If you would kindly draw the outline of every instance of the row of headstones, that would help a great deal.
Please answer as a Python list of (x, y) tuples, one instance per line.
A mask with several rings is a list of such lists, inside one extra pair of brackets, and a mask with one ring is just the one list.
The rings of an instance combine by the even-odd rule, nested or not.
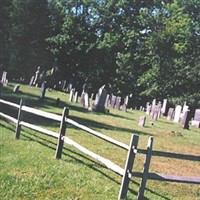
[(111, 106), (113, 108), (120, 109), (118, 110), (123, 109), (126, 111), (127, 111), (127, 108), (129, 100), (129, 96), (126, 96), (124, 100), (122, 97), (113, 95), (108, 95), (106, 100), (106, 104), (107, 106)]
[[(152, 102), (152, 103), (151, 105), (148, 101), (147, 103), (146, 106), (146, 114), (152, 116), (152, 119), (156, 121), (158, 118), (165, 114), (166, 110), (167, 103), (167, 99), (164, 99), (163, 101), (163, 105), (159, 100), (158, 104), (156, 104), (156, 100), (155, 98)], [(141, 108), (139, 109), (144, 111), (145, 109), (144, 107), (139, 107)]]
[[(177, 123), (181, 120), (181, 124), (182, 128), (187, 129), (189, 128), (189, 116), (188, 114), (189, 110), (189, 106), (186, 105), (186, 103), (185, 101), (183, 108), (182, 110), (182, 106), (178, 105), (177, 105), (175, 109), (173, 108), (169, 108), (168, 112), (167, 117), (168, 120), (172, 120)], [(146, 114), (152, 116), (152, 119), (156, 121), (161, 115), (165, 114), (166, 110), (167, 103), (167, 99), (164, 99), (162, 105), (160, 101), (156, 106), (156, 100), (154, 99), (151, 106), (148, 101), (146, 107)], [(197, 109), (195, 113), (195, 116), (193, 121), (192, 119), (193, 124), (194, 124), (199, 127), (200, 125), (200, 113), (197, 111), (200, 109)], [(146, 119), (145, 115), (139, 118), (139, 124), (137, 125), (144, 126)], [(140, 108), (140, 109), (144, 111), (144, 108)]]
[[(149, 103), (151, 102), (147, 102), (146, 106), (146, 110), (144, 107), (140, 106), (140, 111), (145, 111), (146, 113), (146, 115), (150, 115), (154, 121), (157, 121), (158, 118), (162, 116), (160, 115), (164, 115), (165, 111), (166, 113), (167, 99), (164, 99), (163, 102), (163, 104), (161, 104), (160, 100), (157, 105), (156, 103), (156, 100), (155, 98), (152, 102), (152, 104)], [(146, 116), (143, 116), (139, 118), (138, 126), (139, 124), (139, 126), (144, 127), (146, 122)], [(153, 126), (153, 121), (152, 124)]]
[(189, 117), (188, 112), (189, 114), (189, 109), (188, 109), (189, 107), (184, 104), (183, 108), (183, 110), (181, 105), (177, 105), (175, 109), (173, 108), (169, 108), (167, 116), (167, 120), (172, 120), (176, 123), (181, 122), (181, 126), (185, 129), (188, 129), (189, 127)]
[[(96, 95), (94, 103), (91, 108), (90, 101), (90, 99), (93, 99), (94, 95), (95, 94), (91, 94), (91, 96), (89, 99), (89, 94), (85, 91), (83, 90), (82, 94), (81, 92), (80, 103), (81, 105), (86, 108), (90, 111), (94, 110), (105, 113), (106, 112), (105, 105), (105, 98), (104, 98), (106, 90), (105, 91), (103, 85), (99, 90), (97, 94)], [(70, 92), (69, 99), (70, 102), (78, 103), (78, 92), (77, 92), (74, 87)]]
[(182, 119), (186, 111), (189, 111), (189, 106), (186, 105), (186, 101), (183, 106), (183, 109), (181, 105), (177, 105), (174, 110), (174, 108), (169, 108), (167, 116), (167, 120), (172, 120), (177, 123)]
[[(103, 112), (105, 112), (105, 106), (110, 106), (113, 108), (121, 109), (121, 107), (124, 107), (126, 112), (127, 109), (128, 101), (128, 95), (125, 99), (123, 105), (122, 104), (122, 98), (118, 96), (107, 94), (107, 92), (104, 88), (100, 88), (97, 94), (96, 94), (93, 106), (93, 108)], [(92, 99), (94, 98), (94, 93), (92, 93), (90, 98), (87, 92), (82, 92), (80, 102), (82, 106), (86, 108), (90, 108), (90, 99)], [(73, 87), (70, 92), (69, 101), (72, 102), (78, 103), (78, 91), (77, 93)]]
[[(177, 122), (181, 121), (181, 124), (183, 128), (189, 128), (189, 124), (190, 118), (189, 114), (190, 110), (188, 109), (189, 107), (184, 104), (183, 109), (182, 108), (180, 105), (177, 105), (175, 109), (173, 108), (169, 108), (168, 114), (167, 117), (168, 120), (174, 120), (172, 121), (179, 123)], [(195, 127), (200, 128), (200, 109), (196, 109), (195, 112), (193, 119), (191, 121), (191, 125)]]
[[(169, 108), (167, 116), (167, 120), (173, 120), (173, 122), (177, 123), (181, 121), (181, 124), (182, 128), (186, 129), (189, 128), (189, 116), (188, 114), (189, 110), (189, 106), (186, 105), (186, 103), (185, 101), (183, 108), (183, 110), (181, 105), (177, 105), (175, 109), (173, 108)], [(162, 115), (165, 114), (166, 110), (167, 103), (167, 99), (164, 99), (162, 105), (160, 101), (157, 105), (155, 104), (156, 100), (154, 99), (152, 103), (152, 106), (150, 110), (149, 108), (151, 107), (147, 105), (147, 109), (146, 113), (152, 115), (152, 118), (155, 120)]]

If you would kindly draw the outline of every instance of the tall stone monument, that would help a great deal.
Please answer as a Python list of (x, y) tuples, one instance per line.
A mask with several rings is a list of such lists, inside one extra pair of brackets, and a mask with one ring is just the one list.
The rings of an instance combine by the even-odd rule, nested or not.
[(94, 111), (105, 113), (106, 113), (105, 104), (108, 92), (106, 86), (107, 85), (103, 85), (98, 91), (98, 97), (95, 101), (93, 107)]

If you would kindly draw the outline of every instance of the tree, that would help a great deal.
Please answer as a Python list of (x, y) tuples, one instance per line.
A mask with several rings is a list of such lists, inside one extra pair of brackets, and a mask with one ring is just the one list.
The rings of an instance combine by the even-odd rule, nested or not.
[(186, 64), (187, 62), (186, 58), (190, 50), (191, 24), (191, 20), (188, 14), (184, 13), (184, 8), (179, 5), (176, 0), (172, 3), (163, 4), (163, 7), (149, 12), (148, 10), (141, 13), (140, 20), (141, 18), (141, 23), (146, 21), (146, 17), (150, 22), (148, 28), (148, 34), (144, 35), (144, 41), (141, 45), (140, 49), (145, 59), (144, 67), (146, 72), (138, 79), (138, 84), (141, 88), (141, 94), (153, 98), (162, 98), (179, 97), (188, 94), (187, 85), (188, 78), (187, 73), (188, 69), (193, 67)]
[(9, 57), (8, 47), (9, 45), (9, 38), (10, 24), (10, 20), (9, 16), (11, 7), (11, 4), (9, 0), (0, 0), (0, 21), (1, 19), (0, 34), (1, 41), (0, 50), (0, 74), (2, 74), (3, 70), (7, 70)]
[(46, 50), (46, 46), (45, 39), (49, 34), (50, 31), (49, 26), (49, 17), (48, 4), (47, 0), (43, 0), (39, 2), (34, 0), (22, 1), (24, 0), (12, 0), (10, 4), (10, 8), (9, 19), (10, 24), (8, 38), (6, 39), (8, 43), (7, 52), (8, 50), (8, 61), (9, 59), (8, 67), (8, 71), (13, 72), (9, 74), (11, 74), (18, 77), (21, 76), (28, 78), (35, 69), (36, 65), (40, 65), (44, 68), (46, 68), (49, 62), (49, 58), (48, 53)]

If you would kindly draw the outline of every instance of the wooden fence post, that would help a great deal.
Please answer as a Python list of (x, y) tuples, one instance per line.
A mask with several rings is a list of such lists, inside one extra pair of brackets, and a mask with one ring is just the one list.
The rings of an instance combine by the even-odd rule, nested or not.
[(133, 134), (131, 137), (130, 144), (128, 152), (125, 166), (124, 173), (122, 180), (119, 194), (118, 198), (119, 200), (122, 199), (126, 198), (129, 185), (129, 184), (131, 177), (133, 167), (135, 156), (137, 152), (136, 152), (139, 139), (139, 136)]
[(65, 136), (66, 127), (66, 123), (65, 118), (68, 117), (69, 112), (69, 108), (64, 107), (62, 115), (62, 117), (60, 125), (60, 133), (58, 138), (56, 151), (55, 158), (60, 159), (62, 154), (63, 145), (64, 141), (62, 139), (63, 136)]
[(147, 151), (146, 158), (144, 166), (142, 179), (139, 190), (138, 196), (138, 200), (140, 200), (144, 199), (144, 195), (147, 179), (149, 169), (151, 160), (152, 153), (153, 143), (153, 137), (149, 137), (147, 148)]
[(20, 122), (22, 119), (22, 111), (23, 101), (21, 98), (20, 102), (20, 106), (18, 112), (18, 117), (16, 126), (15, 139), (19, 139), (20, 135), (21, 127)]

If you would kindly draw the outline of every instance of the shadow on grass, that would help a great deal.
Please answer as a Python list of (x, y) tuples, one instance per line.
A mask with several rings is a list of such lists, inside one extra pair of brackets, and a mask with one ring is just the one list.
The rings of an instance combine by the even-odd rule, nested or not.
[[(68, 163), (70, 162), (73, 163), (73, 162), (78, 163), (82, 165), (84, 165), (93, 170), (94, 170), (110, 180), (120, 186), (122, 184), (113, 177), (103, 172), (101, 169), (108, 169), (104, 165), (88, 157), (81, 153), (76, 152), (66, 147), (63, 147), (63, 150), (62, 155), (64, 155), (71, 159), (71, 161), (65, 157), (61, 159)], [(21, 135), (23, 138), (27, 140), (36, 142), (54, 151), (55, 153), (56, 149), (57, 143), (50, 140), (46, 138), (41, 137), (35, 134), (29, 132), (24, 133), (24, 131)], [(145, 189), (147, 190), (153, 194), (166, 200), (170, 200), (170, 199), (148, 188)], [(129, 188), (128, 191), (129, 192), (133, 195), (137, 196), (137, 191), (135, 191)], [(131, 179), (131, 182), (139, 187), (140, 185), (139, 183)], [(149, 199), (144, 197), (144, 200), (148, 200)], [(100, 169), (97, 168), (101, 167), (100, 168)]]
[[(39, 96), (40, 91), (38, 91), (38, 95), (36, 94), (30, 94), (25, 93), (22, 91), (20, 91), (16, 93), (13, 92), (11, 87), (5, 87), (3, 90), (1, 97), (1, 99), (2, 99), (13, 102), (14, 103), (19, 104), (21, 99), (23, 99), (25, 105), (32, 107), (44, 108), (48, 108), (49, 106), (58, 107), (56, 104), (56, 99), (48, 97), (44, 97), (46, 98), (43, 100), (40, 99)], [(63, 102), (61, 102), (59, 107), (63, 106), (63, 107), (67, 106), (67, 104)], [(30, 89), (31, 91), (31, 86)]]
[[(132, 121), (135, 121), (135, 119), (128, 117), (123, 116), (111, 113), (107, 114), (110, 116), (112, 116), (118, 118), (124, 119)], [(122, 111), (121, 110), (121, 112), (122, 112)]]
[[(94, 160), (89, 158), (83, 154), (81, 153), (76, 152), (66, 147), (63, 147), (63, 150), (62, 155), (64, 155), (70, 158), (72, 160), (70, 161), (66, 158), (61, 157), (63, 158), (61, 159), (68, 163), (70, 162), (72, 163), (74, 162), (79, 164), (84, 165), (93, 170), (101, 174), (110, 180), (114, 182), (118, 185), (122, 184), (114, 178), (109, 175), (105, 173), (100, 169), (98, 169), (99, 167), (104, 169), (108, 169), (104, 165)], [(46, 138), (44, 138), (29, 132), (28, 133), (23, 132), (21, 135), (23, 140), (33, 141), (46, 147), (52, 150), (56, 151), (56, 149), (57, 143), (51, 141)], [(129, 188), (129, 192), (131, 192), (131, 194), (137, 195), (137, 192)], [(87, 163), (86, 161), (90, 162), (91, 163)], [(81, 158), (77, 158), (77, 156), (79, 157)], [(55, 140), (57, 140), (56, 138)], [(70, 151), (70, 155), (69, 153)], [(85, 163), (84, 161), (85, 160)]]
[(70, 120), (71, 119), (77, 122), (90, 128), (104, 129), (109, 130), (124, 132), (132, 133), (136, 133), (144, 135), (149, 135), (149, 134), (145, 132), (132, 129), (119, 127), (106, 124), (92, 120), (88, 119), (81, 118), (76, 116), (70, 116)]
[[(100, 167), (106, 169), (107, 169), (104, 165), (94, 160), (89, 158), (81, 153), (78, 153), (68, 148), (64, 147), (63, 150), (63, 155), (67, 156), (76, 162), (80, 164), (82, 164), (95, 171), (101, 174), (110, 180), (114, 182), (118, 185), (121, 185), (121, 182), (117, 181), (116, 179), (105, 173), (100, 169), (97, 168)], [(50, 140), (42, 137), (38, 135), (35, 135), (38, 133), (32, 133), (26, 130), (26, 132), (22, 129), (21, 135), (21, 139), (31, 141), (37, 142), (37, 143), (42, 145), (54, 151), (56, 150), (57, 143)], [(170, 199), (163, 196), (158, 193), (153, 191), (150, 189), (147, 188), (145, 189), (156, 195), (166, 200), (168, 200)], [(128, 190), (131, 194), (136, 195), (137, 195), (137, 192), (129, 188)], [(3, 127), (12, 131), (14, 131), (14, 128), (8, 127), (3, 124), (0, 125), (3, 126)], [(133, 180), (131, 180), (131, 182), (138, 186), (140, 184)], [(68, 162), (70, 161), (65, 158), (62, 159), (66, 162)], [(86, 160), (90, 162), (91, 163), (87, 163), (83, 160)], [(42, 134), (45, 137), (46, 137), (46, 135)], [(68, 153), (66, 152), (70, 152), (70, 154)], [(81, 158), (77, 158), (77, 156), (79, 157)], [(143, 199), (148, 199), (146, 198), (145, 198)]]
[[(2, 127), (11, 131), (15, 133), (15, 128), (16, 130), (15, 125), (15, 124), (7, 122), (8, 123), (14, 125), (12, 126), (7, 126), (1, 123), (1, 127)], [(6, 122), (7, 121), (3, 119), (2, 120), (0, 116), (0, 120), (1, 120)]]

